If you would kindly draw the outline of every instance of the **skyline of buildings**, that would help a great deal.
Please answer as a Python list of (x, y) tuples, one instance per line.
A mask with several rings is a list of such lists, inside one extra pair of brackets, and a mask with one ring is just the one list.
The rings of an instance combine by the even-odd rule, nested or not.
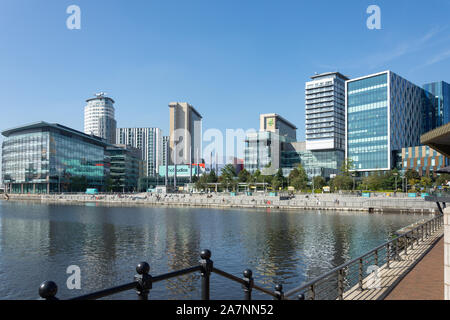
[[(435, 158), (428, 156), (429, 149), (425, 158), (409, 160), (409, 148), (420, 147), (420, 135), (448, 122), (450, 115), (450, 85), (442, 81), (426, 84), (420, 87), (389, 70), (352, 79), (337, 72), (329, 72), (312, 76), (312, 81), (305, 82), (305, 141), (297, 141), (296, 126), (290, 121), (275, 113), (259, 114), (260, 131), (246, 135), (244, 154), (244, 168), (252, 173), (259, 169), (272, 169), (265, 174), (274, 174), (280, 167), (285, 175), (301, 163), (310, 178), (319, 175), (328, 178), (337, 173), (345, 158), (352, 159), (355, 171), (363, 172), (386, 171), (395, 168), (416, 168), (429, 174), (447, 163), (447, 159), (442, 159), (431, 150)], [(133, 168), (131, 176), (148, 177), (165, 176), (159, 172), (165, 165), (165, 160), (169, 155), (169, 165), (174, 165), (174, 146), (177, 141), (177, 164), (187, 166), (191, 163), (202, 163), (213, 156), (203, 155), (202, 144), (202, 115), (188, 102), (169, 102), (169, 120), (171, 131), (164, 137), (161, 128), (116, 128), (117, 123), (114, 117), (114, 100), (102, 92), (88, 100), (84, 110), (85, 134), (113, 147), (104, 148), (117, 151), (122, 148), (121, 157), (143, 162), (137, 171)], [(39, 175), (46, 175), (47, 190), (54, 190), (54, 172), (57, 171), (59, 188), (63, 179), (75, 175), (82, 175), (81, 164), (74, 170), (75, 165), (66, 160), (47, 170), (46, 163), (37, 161), (36, 155), (29, 159), (25, 153), (17, 164), (11, 165), (11, 146), (15, 140), (8, 139), (3, 143), (2, 178), (6, 181), (33, 181), (33, 191), (41, 190)], [(65, 126), (40, 122), (43, 127), (65, 128), (79, 138), (79, 132)], [(99, 167), (101, 162), (105, 170), (110, 170), (109, 154), (105, 152), (103, 162), (96, 160)], [(125, 182), (122, 189), (136, 188), (136, 183)], [(344, 106), (344, 149), (342, 145), (342, 114)], [(61, 145), (52, 149), (47, 148), (45, 152), (58, 149), (68, 153)], [(15, 128), (18, 132), (25, 129), (36, 124)], [(12, 167), (22, 172), (14, 177)], [(9, 137), (11, 130), (5, 130), (2, 135)], [(104, 171), (102, 179), (110, 175)], [(129, 155), (134, 147), (134, 156)], [(185, 166), (178, 169), (187, 171)], [(33, 145), (35, 140), (28, 140)], [(136, 157), (136, 150), (141, 155)], [(22, 148), (28, 147), (21, 143)]]

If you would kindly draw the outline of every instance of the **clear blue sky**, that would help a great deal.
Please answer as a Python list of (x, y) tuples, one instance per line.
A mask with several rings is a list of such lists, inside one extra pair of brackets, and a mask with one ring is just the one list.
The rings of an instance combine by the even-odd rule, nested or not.
[[(34, 1), (29, 0), (0, 0), (0, 130), (39, 120), (60, 123), (82, 131), (85, 100), (97, 91), (105, 91), (116, 100), (116, 118), (119, 127), (148, 126), (161, 127), (167, 134), (169, 116), (168, 103), (172, 101), (188, 101), (204, 115), (203, 128), (258, 128), (258, 113), (277, 112), (297, 125), (299, 141), (304, 139), (304, 84), (314, 72), (338, 71), (352, 77), (389, 69), (419, 85), (436, 80), (450, 81), (450, 0), (413, 1), (409, 0), (383, 1), (336, 1), (194, 0), (189, 1), (59, 0)], [(67, 30), (66, 25), (66, 8), (73, 3), (81, 7), (81, 30)], [(370, 30), (366, 28), (367, 8), (372, 3), (381, 7), (382, 30)]]

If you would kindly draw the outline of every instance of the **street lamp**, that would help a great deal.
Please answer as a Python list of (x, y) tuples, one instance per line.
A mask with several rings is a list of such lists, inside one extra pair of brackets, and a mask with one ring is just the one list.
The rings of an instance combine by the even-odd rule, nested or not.
[(399, 173), (395, 172), (393, 174), (395, 178), (395, 194), (397, 191), (397, 178), (398, 174)]

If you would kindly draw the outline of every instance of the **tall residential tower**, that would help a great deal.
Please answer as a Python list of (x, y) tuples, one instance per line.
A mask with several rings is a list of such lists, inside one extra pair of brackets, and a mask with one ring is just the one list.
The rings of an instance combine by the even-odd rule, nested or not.
[(116, 142), (119, 144), (127, 145), (142, 150), (142, 158), (144, 162), (144, 176), (156, 176), (159, 172), (159, 166), (163, 164), (163, 145), (162, 130), (158, 128), (117, 128)]
[(84, 110), (84, 133), (100, 137), (106, 140), (107, 143), (114, 144), (116, 135), (116, 125), (114, 104), (114, 100), (106, 96), (103, 92), (96, 94), (95, 98), (86, 99), (87, 104)]
[[(198, 111), (191, 105), (185, 102), (173, 102), (169, 104), (170, 112), (170, 152), (169, 163), (172, 164), (176, 162), (177, 164), (202, 163), (202, 117)], [(175, 144), (177, 152), (175, 157)]]
[(345, 81), (349, 79), (337, 71), (328, 73), (318, 74), (311, 77), (312, 81), (306, 82), (305, 87), (305, 111), (306, 119), (305, 123), (306, 131), (306, 150), (344, 150), (345, 146)]

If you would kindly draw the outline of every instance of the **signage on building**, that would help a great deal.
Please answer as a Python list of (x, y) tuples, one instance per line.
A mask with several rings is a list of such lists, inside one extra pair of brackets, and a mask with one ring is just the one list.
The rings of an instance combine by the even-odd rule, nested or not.
[[(188, 165), (177, 165), (177, 177), (190, 177), (190, 166)], [(173, 177), (175, 172), (175, 167), (174, 165), (170, 165), (169, 167), (168, 165), (168, 175), (169, 177)], [(166, 166), (159, 166), (159, 173), (160, 177), (165, 177), (166, 173)], [(192, 176), (196, 175), (197, 173), (197, 166), (192, 166)], [(200, 173), (201, 175), (201, 170)]]

